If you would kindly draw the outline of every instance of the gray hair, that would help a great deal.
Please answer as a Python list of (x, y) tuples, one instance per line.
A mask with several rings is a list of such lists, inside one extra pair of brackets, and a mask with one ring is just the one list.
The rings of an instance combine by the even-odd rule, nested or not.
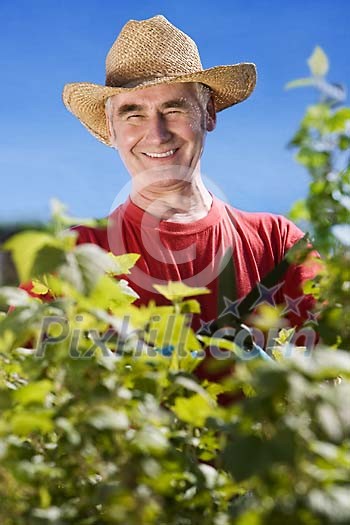
[(105, 111), (108, 118), (111, 119), (112, 107), (112, 97), (108, 97), (106, 101), (105, 102)]
[(212, 91), (210, 87), (204, 84), (197, 82), (196, 81), (195, 86), (198, 97), (203, 106), (206, 107), (206, 106), (209, 101), (212, 94)]

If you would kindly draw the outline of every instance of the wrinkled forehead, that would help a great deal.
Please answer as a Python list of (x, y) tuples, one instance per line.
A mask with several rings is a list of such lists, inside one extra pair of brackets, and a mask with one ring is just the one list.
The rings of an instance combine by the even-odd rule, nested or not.
[(133, 104), (141, 106), (150, 104), (155, 105), (161, 105), (170, 101), (182, 101), (190, 105), (194, 103), (198, 102), (198, 85), (195, 83), (175, 83), (173, 84), (165, 84), (149, 86), (117, 94), (109, 98), (110, 103), (113, 107), (113, 109), (125, 104)]

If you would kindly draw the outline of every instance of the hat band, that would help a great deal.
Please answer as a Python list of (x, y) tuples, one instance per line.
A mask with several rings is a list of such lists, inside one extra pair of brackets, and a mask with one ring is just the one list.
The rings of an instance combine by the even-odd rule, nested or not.
[[(110, 87), (133, 88), (140, 86), (145, 86), (145, 85), (153, 83), (158, 80), (165, 80), (169, 79), (170, 80), (184, 75), (184, 73), (179, 73), (177, 74), (168, 75), (163, 74), (155, 75), (148, 77), (144, 77), (135, 79), (131, 81), (121, 84), (120, 83), (117, 87), (114, 83), (106, 81), (106, 86)], [(199, 71), (195, 72), (188, 73), (190, 74), (199, 73)]]

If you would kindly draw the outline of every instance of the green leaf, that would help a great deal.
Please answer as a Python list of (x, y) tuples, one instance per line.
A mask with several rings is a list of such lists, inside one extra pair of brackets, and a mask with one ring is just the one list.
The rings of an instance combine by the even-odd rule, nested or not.
[(130, 305), (138, 296), (128, 285), (125, 281), (118, 281), (114, 278), (107, 275), (103, 275), (96, 284), (89, 295), (89, 300), (90, 304), (97, 308), (117, 308)]
[(36, 324), (41, 315), (41, 306), (36, 300), (32, 300), (28, 306), (19, 306), (14, 310), (8, 313), (5, 318), (1, 319), (0, 326), (0, 349), (6, 348), (6, 339), (10, 339), (12, 342), (8, 343), (10, 347), (15, 342), (20, 346), (24, 345), (32, 336), (33, 332), (33, 328), (37, 326)]
[(55, 524), (62, 523), (61, 517), (62, 517), (63, 512), (61, 508), (54, 506), (50, 506), (52, 507), (44, 508), (36, 508), (32, 509), (32, 513), (33, 517), (38, 519), (43, 523), (51, 523)]
[[(331, 111), (329, 105), (323, 103), (319, 103), (308, 107), (305, 115), (302, 121), (302, 127), (309, 128), (314, 128), (322, 134), (326, 131), (327, 123), (331, 115)], [(310, 147), (312, 151), (315, 151), (311, 143)], [(311, 130), (309, 129), (309, 134)]]
[(181, 305), (181, 312), (184, 313), (194, 313), (198, 314), (201, 313), (201, 307), (199, 302), (195, 299), (191, 299), (184, 301)]
[(17, 307), (20, 306), (25, 306), (29, 304), (32, 299), (26, 291), (18, 288), (8, 287), (0, 287), (0, 305)]
[(54, 223), (57, 226), (63, 227), (67, 227), (79, 224), (80, 225), (90, 226), (92, 227), (96, 226), (97, 220), (78, 217), (72, 217), (67, 214), (67, 206), (57, 199), (53, 197), (50, 201), (51, 213)]
[(325, 490), (315, 488), (307, 494), (307, 499), (309, 500), (309, 504), (313, 512), (319, 516), (323, 516), (327, 519), (323, 523), (340, 523), (344, 524), (350, 522), (350, 490), (348, 486), (338, 486), (334, 485)]
[(252, 435), (240, 436), (230, 440), (226, 448), (223, 453), (223, 462), (224, 466), (233, 476), (237, 482), (243, 481), (251, 476), (259, 474), (269, 463), (270, 458), (269, 457), (263, 442), (259, 437)]
[(56, 423), (57, 427), (65, 432), (65, 433), (67, 437), (68, 441), (74, 445), (79, 445), (81, 441), (81, 437), (79, 433), (74, 427), (72, 423), (69, 419), (61, 417), (62, 418), (57, 418)]
[(342, 108), (337, 111), (328, 119), (327, 123), (327, 127), (330, 132), (339, 132), (344, 131), (346, 130), (346, 126), (350, 121), (350, 108)]
[(98, 246), (93, 244), (85, 244), (75, 247), (74, 254), (81, 274), (87, 290), (92, 289), (101, 276), (106, 273), (111, 272), (115, 269), (118, 271), (119, 269), (107, 252)]
[(31, 272), (34, 261), (39, 250), (45, 246), (55, 245), (56, 243), (55, 239), (50, 235), (44, 232), (30, 231), (24, 231), (12, 237), (4, 244), (4, 248), (11, 252), (21, 282), (26, 282), (31, 278), (32, 274)]
[(32, 281), (32, 285), (31, 292), (37, 295), (46, 295), (50, 291), (48, 287), (43, 283), (38, 280), (34, 279)]
[(167, 285), (153, 285), (156, 290), (162, 295), (169, 300), (173, 302), (180, 302), (183, 298), (211, 293), (209, 289), (202, 287), (191, 287), (187, 285), (182, 282), (169, 281)]
[(140, 255), (136, 253), (130, 253), (117, 256), (110, 252), (109, 255), (113, 261), (115, 265), (114, 269), (112, 271), (114, 275), (130, 274), (130, 270), (135, 264), (140, 257)]
[(10, 426), (13, 432), (21, 436), (25, 436), (35, 431), (47, 433), (53, 430), (53, 425), (52, 418), (53, 412), (50, 410), (37, 410), (39, 411), (27, 412), (16, 412), (10, 420)]
[[(60, 274), (62, 278), (70, 283), (83, 295), (89, 295), (96, 287), (101, 286), (103, 277), (107, 278), (110, 275), (119, 275), (127, 272), (138, 258), (138, 254), (127, 254), (118, 258), (107, 252), (97, 245), (87, 243), (76, 247), (73, 252), (68, 254), (66, 264), (60, 268)], [(126, 281), (120, 281), (119, 288), (119, 295), (132, 296), (133, 300), (139, 296), (127, 285)], [(109, 282), (116, 293), (118, 287), (117, 282), (114, 278), (114, 287), (111, 279)], [(107, 304), (105, 300), (104, 305)]]
[(76, 247), (73, 252), (67, 254), (67, 259), (66, 264), (61, 267), (59, 273), (61, 278), (75, 287), (78, 292), (84, 295), (88, 295), (95, 287), (102, 276), (117, 267), (109, 255), (99, 246), (91, 244), (84, 244)]
[(310, 219), (310, 212), (307, 205), (305, 200), (303, 199), (302, 199), (295, 201), (288, 215), (291, 220), (296, 222), (301, 221), (309, 221)]
[(154, 317), (150, 319), (149, 330), (150, 337), (146, 336), (145, 341), (160, 348), (170, 345), (181, 349), (181, 352), (185, 352), (188, 348), (191, 350), (200, 350), (201, 346), (194, 334), (193, 330), (191, 328), (188, 316), (185, 314), (178, 314), (170, 313), (170, 316), (165, 313), (163, 315)]
[(94, 427), (99, 430), (109, 429), (116, 430), (126, 430), (129, 426), (129, 420), (127, 415), (125, 411), (120, 410), (116, 410), (106, 405), (98, 408), (93, 411), (92, 415), (89, 416), (88, 421)]
[(137, 431), (131, 443), (144, 453), (150, 455), (154, 455), (156, 456), (161, 455), (169, 448), (169, 443), (166, 435), (161, 429), (149, 424), (145, 424), (145, 425), (141, 430)]
[(296, 161), (310, 169), (326, 167), (329, 157), (329, 153), (323, 152), (315, 151), (309, 148), (303, 147), (296, 155)]
[(178, 397), (172, 407), (172, 409), (179, 419), (186, 422), (198, 427), (203, 427), (205, 423), (206, 419), (215, 413), (215, 404), (211, 401), (198, 394), (196, 394), (188, 398)]
[(232, 352), (233, 355), (237, 355), (238, 357), (242, 357), (242, 350), (234, 342), (227, 339), (211, 336), (197, 335), (198, 339), (208, 347), (215, 347)]
[(23, 405), (27, 405), (33, 403), (43, 403), (45, 400), (47, 395), (52, 389), (53, 385), (51, 381), (47, 380), (40, 380), (42, 381), (37, 381), (24, 386), (17, 390), (13, 393), (13, 397), (16, 402)]
[(308, 65), (313, 76), (325, 76), (329, 69), (329, 64), (328, 57), (320, 46), (316, 46), (312, 54), (307, 61)]
[(343, 431), (341, 423), (338, 416), (337, 412), (334, 407), (327, 403), (319, 403), (316, 409), (317, 418), (321, 427), (324, 431), (328, 439), (332, 442), (336, 442), (340, 443), (343, 437)]
[(58, 267), (62, 266), (67, 260), (65, 251), (61, 248), (54, 246), (50, 246), (46, 245), (39, 249), (35, 255), (33, 263), (31, 270), (31, 277), (38, 277), (44, 274), (48, 273), (52, 273), (56, 271)]
[(321, 380), (326, 379), (336, 378), (340, 376), (350, 377), (350, 356), (348, 352), (340, 350), (325, 349), (319, 348), (308, 358), (305, 358), (296, 353), (292, 359), (299, 370), (305, 374), (315, 379)]
[(315, 85), (315, 82), (313, 78), (308, 77), (306, 78), (302, 78), (294, 80), (289, 82), (285, 85), (285, 89), (290, 89)]
[[(175, 378), (175, 383), (183, 387), (188, 390), (195, 392), (203, 397), (208, 399), (210, 403), (211, 398), (209, 394), (207, 392), (202, 386), (192, 379), (189, 378), (189, 377), (179, 376)], [(211, 385), (214, 387), (216, 386), (220, 388), (220, 385)]]

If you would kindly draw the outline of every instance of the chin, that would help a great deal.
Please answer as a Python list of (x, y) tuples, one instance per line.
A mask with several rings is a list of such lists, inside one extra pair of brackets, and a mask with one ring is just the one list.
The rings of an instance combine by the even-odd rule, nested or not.
[(139, 172), (137, 176), (140, 186), (145, 186), (143, 185), (158, 187), (171, 186), (178, 185), (184, 182), (189, 182), (193, 171), (192, 167), (170, 164), (164, 164), (160, 165), (149, 167), (141, 172)]

